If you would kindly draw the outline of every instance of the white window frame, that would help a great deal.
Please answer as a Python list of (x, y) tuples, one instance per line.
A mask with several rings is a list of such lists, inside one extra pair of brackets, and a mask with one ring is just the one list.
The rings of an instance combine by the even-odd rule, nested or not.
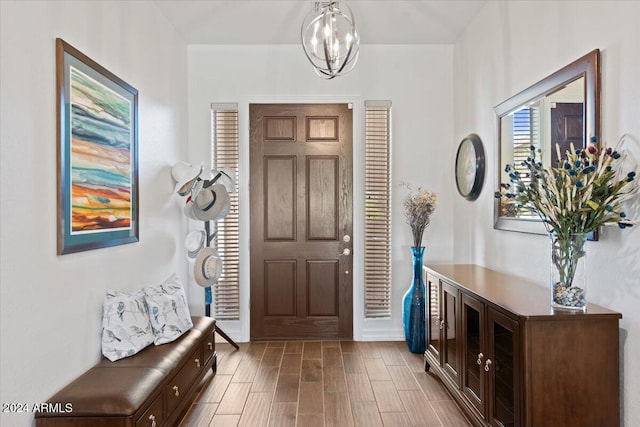
[(392, 315), (392, 273), (391, 234), (392, 224), (391, 209), (392, 197), (391, 190), (392, 186), (391, 113), (391, 101), (365, 101), (365, 156), (364, 245), (364, 319), (390, 319)]
[[(216, 237), (212, 244), (217, 250), (223, 262), (223, 271), (218, 283), (212, 286), (213, 297), (212, 306), (212, 316), (219, 321), (240, 321), (240, 239), (239, 216), (239, 202), (238, 191), (229, 193), (231, 207), (228, 215), (221, 220), (212, 222), (212, 231), (216, 233)], [(237, 183), (239, 163), (238, 104), (234, 103), (212, 103), (211, 108), (211, 168), (217, 170), (223, 169), (230, 172), (235, 183)]]

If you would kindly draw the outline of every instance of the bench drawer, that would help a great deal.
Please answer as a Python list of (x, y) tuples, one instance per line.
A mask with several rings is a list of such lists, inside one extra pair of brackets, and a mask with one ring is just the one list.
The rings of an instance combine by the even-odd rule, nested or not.
[(135, 427), (158, 427), (162, 425), (164, 421), (163, 402), (163, 396), (161, 393), (154, 401), (151, 405), (145, 412), (138, 420), (135, 425)]
[(189, 356), (186, 362), (179, 371), (172, 379), (166, 387), (165, 392), (167, 407), (167, 412), (171, 413), (182, 400), (182, 395), (187, 393), (192, 386), (195, 379), (203, 368), (204, 366), (204, 361), (202, 357), (202, 347), (198, 346)]
[(203, 359), (207, 364), (211, 358), (215, 353), (215, 331), (212, 331), (207, 337), (203, 339), (203, 347), (202, 345), (203, 353)]

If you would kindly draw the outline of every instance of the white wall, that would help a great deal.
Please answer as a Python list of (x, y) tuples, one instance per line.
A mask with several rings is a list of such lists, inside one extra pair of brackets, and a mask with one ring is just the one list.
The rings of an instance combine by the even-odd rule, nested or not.
[[(488, 180), (481, 196), (474, 204), (457, 197), (454, 204), (455, 261), (476, 263), (496, 270), (533, 278), (542, 285), (547, 286), (549, 266), (547, 237), (493, 230), (493, 193), (497, 188), (494, 178), (497, 154), (497, 137), (493, 107), (504, 100), (595, 48), (601, 49), (602, 67), (602, 140), (613, 145), (622, 134), (628, 133), (640, 142), (640, 52), (639, 2), (586, 1), (518, 2), (490, 1), (471, 24), (455, 46), (454, 63), (455, 113), (454, 136), (457, 141), (470, 131), (476, 131), (483, 139), (487, 156)], [(623, 413), (625, 426), (640, 425), (640, 280), (640, 226), (625, 230), (606, 228), (598, 242), (588, 242), (589, 299), (593, 302), (621, 312), (621, 353)], [(629, 210), (640, 216), (637, 201)], [(639, 142), (634, 150), (640, 153)]]
[[(426, 247), (425, 262), (451, 262), (453, 254), (452, 237), (452, 194), (453, 158), (449, 148), (452, 143), (453, 116), (452, 83), (453, 46), (362, 46), (358, 65), (351, 73), (330, 81), (322, 80), (315, 75), (300, 46), (189, 46), (189, 156), (192, 163), (210, 159), (210, 102), (238, 102), (240, 130), (240, 220), (243, 233), (241, 237), (241, 322), (220, 322), (223, 329), (237, 340), (244, 341), (249, 339), (248, 250), (248, 102), (354, 102), (354, 124), (356, 137), (354, 144), (354, 338), (359, 339), (403, 339), (400, 312), (400, 301), (411, 280), (410, 250), (411, 236), (409, 226), (405, 224), (402, 208), (402, 199), (407, 193), (399, 184), (404, 181), (416, 186), (424, 185), (439, 194), (438, 207), (424, 239)], [(378, 99), (393, 102), (393, 316), (391, 320), (364, 322), (362, 318), (363, 160), (363, 101)], [(202, 294), (191, 292), (192, 305), (201, 304)]]
[[(152, 2), (73, 1), (65, 2), (11, 2), (3, 0), (0, 4), (1, 160), (1, 226), (0, 230), (1, 326), (1, 402), (40, 403), (99, 360), (102, 300), (107, 289), (133, 290), (150, 283), (158, 283), (174, 271), (184, 276), (186, 263), (183, 251), (183, 220), (171, 192), (173, 185), (169, 166), (186, 156), (187, 121), (187, 49)], [(60, 37), (139, 90), (139, 148), (140, 242), (126, 245), (56, 257), (56, 128), (55, 37)], [(0, 424), (8, 426), (31, 425), (32, 414), (2, 414)]]

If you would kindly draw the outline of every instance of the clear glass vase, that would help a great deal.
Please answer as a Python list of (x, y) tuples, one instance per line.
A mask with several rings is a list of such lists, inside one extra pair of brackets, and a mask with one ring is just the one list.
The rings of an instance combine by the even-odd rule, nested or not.
[(422, 277), (423, 257), (425, 247), (411, 247), (413, 259), (413, 277), (411, 285), (403, 298), (403, 306), (402, 315), (405, 337), (409, 350), (413, 353), (424, 353), (426, 346), (425, 330), (426, 326), (425, 309), (426, 309), (425, 296), (425, 285)]
[(585, 245), (588, 235), (584, 233), (566, 234), (551, 233), (550, 237), (551, 245), (551, 272), (550, 276), (551, 304), (554, 308), (585, 310), (587, 303), (586, 256)]

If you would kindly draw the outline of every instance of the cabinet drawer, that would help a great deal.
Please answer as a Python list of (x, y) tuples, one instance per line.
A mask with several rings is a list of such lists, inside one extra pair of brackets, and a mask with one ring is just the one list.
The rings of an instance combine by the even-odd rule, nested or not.
[(193, 351), (187, 359), (187, 361), (179, 371), (172, 379), (167, 386), (165, 390), (167, 414), (170, 414), (182, 400), (184, 395), (188, 392), (194, 380), (204, 365), (202, 357), (202, 347), (199, 346)]
[(215, 352), (215, 339), (214, 335), (215, 331), (213, 331), (203, 340), (202, 349), (203, 359), (207, 364)]
[(135, 427), (157, 427), (162, 425), (164, 421), (163, 404), (163, 396), (161, 393), (153, 402), (149, 408), (145, 412), (136, 422)]

